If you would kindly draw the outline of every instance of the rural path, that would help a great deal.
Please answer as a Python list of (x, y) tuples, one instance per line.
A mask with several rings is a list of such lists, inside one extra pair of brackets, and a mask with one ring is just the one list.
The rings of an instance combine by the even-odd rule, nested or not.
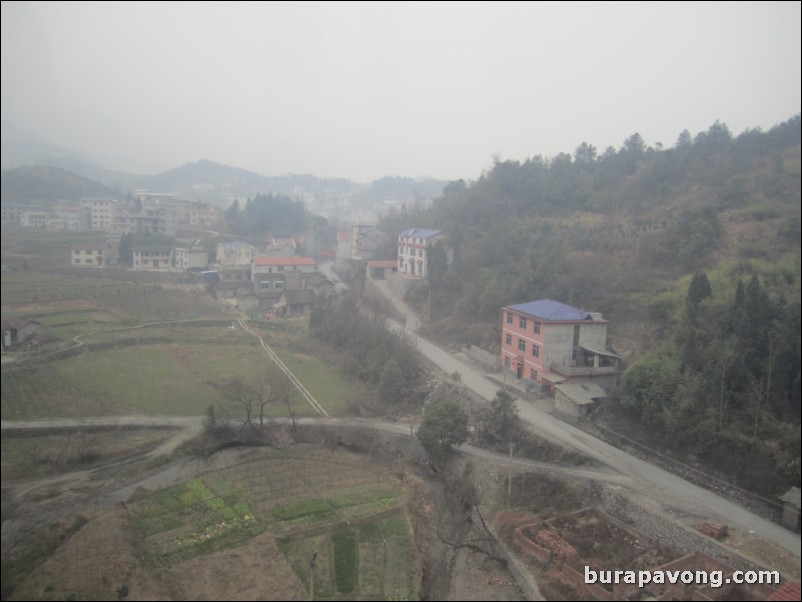
[[(707, 520), (718, 521), (754, 532), (782, 546), (797, 556), (802, 554), (800, 535), (757, 515), (712, 491), (693, 484), (680, 477), (633, 456), (586, 433), (528, 402), (518, 403), (520, 417), (528, 423), (535, 432), (561, 442), (602, 462), (632, 479), (631, 488), (666, 507)], [(422, 355), (448, 374), (459, 373), (463, 384), (479, 396), (489, 401), (494, 398), (499, 388), (481, 373), (418, 334), (420, 319), (410, 307), (394, 295), (386, 281), (374, 281), (378, 288), (402, 313), (409, 328), (389, 320), (389, 328), (404, 335), (405, 339)]]

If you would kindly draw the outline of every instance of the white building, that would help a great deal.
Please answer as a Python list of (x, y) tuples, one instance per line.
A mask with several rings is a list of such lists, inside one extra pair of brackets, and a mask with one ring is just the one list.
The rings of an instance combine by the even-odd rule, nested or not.
[(434, 244), (442, 240), (447, 240), (447, 235), (439, 230), (412, 228), (399, 234), (398, 241), (398, 273), (423, 278), (427, 278), (427, 271), (428, 249)]

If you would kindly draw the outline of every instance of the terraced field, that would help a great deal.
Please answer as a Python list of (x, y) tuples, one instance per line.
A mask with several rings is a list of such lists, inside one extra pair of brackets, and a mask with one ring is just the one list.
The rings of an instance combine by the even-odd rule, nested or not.
[(296, 451), (261, 449), (241, 453), (247, 457), (224, 469), (205, 473), (177, 486), (149, 494), (128, 507), (147, 562), (153, 566), (177, 565), (200, 556), (239, 546), (257, 536), (274, 538), (291, 569), (308, 589), (314, 588), (315, 599), (408, 599), (414, 596), (412, 547), (405, 517), (401, 507), (401, 494), (383, 473), (366, 468), (365, 459), (346, 452), (310, 448)]

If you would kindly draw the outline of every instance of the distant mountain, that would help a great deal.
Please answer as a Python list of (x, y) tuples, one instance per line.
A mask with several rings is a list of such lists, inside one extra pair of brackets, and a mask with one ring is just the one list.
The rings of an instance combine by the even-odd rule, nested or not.
[(76, 201), (83, 197), (89, 196), (112, 197), (121, 198), (121, 192), (68, 171), (56, 167), (41, 165), (4, 170), (0, 175), (0, 200), (5, 203), (24, 203), (28, 204), (52, 202), (56, 200), (71, 200)]
[(124, 191), (133, 190), (137, 181), (145, 176), (107, 169), (98, 165), (88, 163), (72, 156), (63, 156), (58, 158), (54, 158), (50, 157), (36, 161), (37, 165), (56, 167), (76, 174), (93, 181), (98, 182), (106, 186)]
[(394, 176), (386, 176), (371, 183), (370, 188), (367, 194), (372, 198), (380, 200), (392, 198), (403, 200), (407, 198), (437, 198), (443, 194), (443, 190), (450, 182), (446, 180), (438, 180), (429, 177), (414, 179), (408, 177)]
[(299, 190), (311, 191), (317, 187), (345, 191), (349, 190), (355, 185), (346, 179), (325, 179), (306, 174), (269, 177), (247, 170), (204, 159), (194, 163), (188, 163), (182, 166), (157, 175), (141, 177), (134, 182), (134, 188), (143, 188), (156, 192), (173, 192), (182, 197), (221, 203), (232, 197), (253, 197), (257, 195), (269, 193), (291, 195), (297, 194)]
[(75, 151), (40, 140), (32, 134), (18, 127), (13, 123), (4, 119), (0, 131), (0, 160), (3, 170), (32, 165), (46, 157), (70, 157), (88, 164), (94, 163), (89, 158)]
[(139, 177), (134, 183), (134, 188), (142, 188), (157, 192), (173, 192), (186, 198), (222, 201), (227, 195), (242, 196), (254, 196), (258, 193), (269, 193), (268, 179), (260, 174), (239, 168), (221, 164), (206, 159), (193, 163), (188, 163), (182, 166), (156, 175)]

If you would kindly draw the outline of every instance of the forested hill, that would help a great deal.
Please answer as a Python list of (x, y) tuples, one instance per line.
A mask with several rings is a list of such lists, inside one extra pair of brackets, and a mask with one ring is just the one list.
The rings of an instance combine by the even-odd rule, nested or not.
[[(431, 304), (432, 332), (452, 341), (477, 344), (498, 351), (500, 307), (547, 297), (605, 314), (613, 347), (631, 366), (622, 381), (621, 402), (655, 432), (689, 452), (705, 456), (734, 479), (765, 492), (799, 481), (800, 341), (800, 115), (766, 132), (751, 130), (734, 137), (721, 122), (694, 136), (683, 131), (672, 148), (651, 147), (636, 133), (619, 148), (599, 152), (589, 143), (548, 160), (538, 156), (522, 162), (498, 161), (474, 183), (452, 182), (431, 208), (420, 214), (391, 213), (380, 226), (392, 233), (411, 226), (442, 229), (449, 234), (455, 259), (449, 270), (435, 252), (430, 296), (426, 286), (411, 292), (412, 301), (423, 299)], [(724, 457), (734, 462), (747, 452), (760, 459), (727, 467)]]
[[(438, 228), (448, 233), (455, 251), (454, 265), (449, 271), (436, 270), (431, 301), (433, 318), (459, 318), (454, 335), (467, 341), (490, 343), (483, 325), (496, 325), (500, 306), (551, 297), (591, 311), (602, 311), (613, 320), (614, 333), (636, 358), (644, 345), (615, 327), (633, 320), (653, 322), (654, 303), (660, 303), (659, 293), (687, 286), (687, 280), (696, 270), (726, 270), (733, 274), (785, 270), (795, 277), (781, 285), (785, 296), (799, 295), (800, 203), (800, 117), (796, 117), (768, 132), (748, 131), (734, 138), (725, 125), (718, 123), (694, 137), (683, 131), (673, 149), (649, 148), (637, 133), (626, 140), (619, 150), (610, 148), (599, 155), (591, 145), (583, 144), (572, 155), (562, 154), (548, 161), (538, 156), (524, 162), (498, 161), (474, 183), (451, 182), (429, 210), (418, 214), (391, 213), (380, 225), (392, 234), (408, 227)], [(647, 329), (661, 331), (663, 324)]]

